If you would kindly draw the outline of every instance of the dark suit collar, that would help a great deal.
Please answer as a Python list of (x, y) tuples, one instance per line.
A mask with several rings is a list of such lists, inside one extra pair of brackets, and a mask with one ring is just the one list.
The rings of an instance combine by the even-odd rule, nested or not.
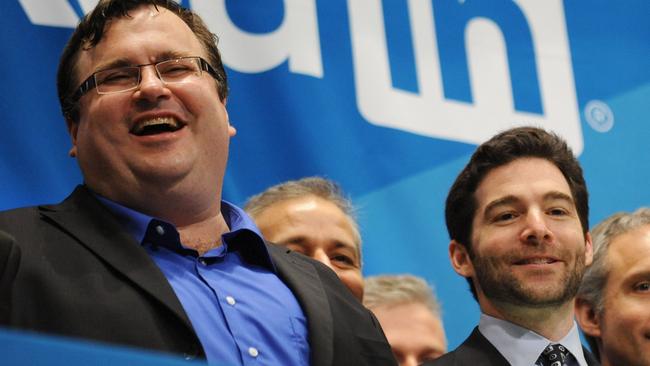
[(466, 355), (468, 360), (474, 360), (473, 366), (490, 365), (509, 365), (508, 361), (498, 351), (481, 333), (476, 326), (473, 331), (463, 344), (458, 349), (460, 353), (461, 348), (465, 357)]
[[(450, 353), (435, 361), (425, 363), (423, 366), (448, 365), (487, 366), (510, 366), (509, 362), (502, 356), (499, 352), (481, 333), (476, 326), (470, 335), (460, 346)], [(600, 364), (595, 358), (587, 349), (583, 347), (583, 352), (588, 365), (591, 366), (600, 366)]]
[(588, 365), (591, 366), (598, 366), (602, 365), (600, 363), (595, 356), (595, 355), (590, 352), (587, 348), (583, 346), (583, 353), (587, 362)]
[(71, 235), (83, 246), (92, 252), (101, 260), (128, 279), (133, 285), (139, 287), (168, 308), (192, 330), (191, 324), (179, 301), (164, 275), (142, 247), (122, 227), (106, 207), (99, 202), (84, 186), (78, 186), (68, 198), (58, 205), (38, 206), (42, 215), (53, 222)]
[(450, 365), (457, 366), (510, 366), (509, 362), (505, 359), (493, 345), (482, 335), (476, 326), (473, 331), (467, 339), (459, 346), (454, 350), (433, 361), (424, 362), (423, 366), (435, 366), (439, 365), (444, 366)]
[(280, 277), (296, 296), (308, 320), (309, 340), (311, 351), (311, 366), (330, 366), (333, 359), (333, 321), (331, 311), (322, 282), (313, 265), (306, 260), (299, 260), (296, 254), (289, 254), (289, 249), (270, 244), (269, 251), (278, 271)]

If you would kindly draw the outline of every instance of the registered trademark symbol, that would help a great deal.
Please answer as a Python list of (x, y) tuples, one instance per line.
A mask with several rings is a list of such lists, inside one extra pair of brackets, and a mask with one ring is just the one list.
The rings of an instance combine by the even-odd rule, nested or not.
[(598, 132), (605, 133), (612, 129), (614, 122), (614, 115), (611, 109), (606, 103), (599, 100), (592, 100), (586, 104), (583, 112), (586, 120), (592, 128)]

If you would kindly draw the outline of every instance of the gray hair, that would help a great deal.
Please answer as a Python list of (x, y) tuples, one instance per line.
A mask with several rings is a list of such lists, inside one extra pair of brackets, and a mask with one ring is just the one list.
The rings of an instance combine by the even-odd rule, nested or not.
[(356, 243), (357, 243), (360, 256), (361, 252), (361, 238), (356, 220), (355, 210), (350, 200), (344, 196), (342, 191), (338, 184), (330, 180), (321, 177), (313, 176), (289, 181), (272, 186), (263, 192), (253, 196), (245, 203), (244, 210), (254, 219), (267, 209), (275, 204), (289, 200), (310, 196), (314, 196), (325, 200), (332, 203), (340, 209), (345, 215), (349, 217), (352, 224)]
[(363, 304), (368, 308), (376, 308), (382, 306), (394, 306), (411, 303), (420, 303), (424, 305), (437, 317), (441, 318), (441, 308), (433, 290), (424, 279), (416, 276), (404, 274), (405, 275), (383, 275), (366, 277), (364, 281), (364, 291)]
[(594, 255), (592, 264), (586, 271), (579, 289), (577, 296), (593, 306), (596, 314), (601, 314), (604, 309), (604, 299), (602, 295), (610, 270), (607, 259), (607, 253), (610, 246), (614, 239), (619, 236), (643, 226), (650, 224), (650, 207), (642, 207), (632, 213), (620, 212), (614, 214), (604, 220), (596, 226), (591, 231), (594, 250)]

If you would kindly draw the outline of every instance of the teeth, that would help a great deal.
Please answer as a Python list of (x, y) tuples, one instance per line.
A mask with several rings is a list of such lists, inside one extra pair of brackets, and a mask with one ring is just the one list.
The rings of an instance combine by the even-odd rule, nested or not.
[(524, 264), (548, 264), (553, 262), (553, 260), (552, 259), (544, 258), (533, 258), (535, 259), (530, 259), (522, 261), (521, 263)]
[(145, 128), (149, 126), (160, 125), (169, 125), (171, 129), (176, 129), (181, 127), (180, 123), (175, 119), (171, 117), (157, 117), (151, 119), (140, 121), (131, 129), (131, 132), (135, 134), (140, 134)]

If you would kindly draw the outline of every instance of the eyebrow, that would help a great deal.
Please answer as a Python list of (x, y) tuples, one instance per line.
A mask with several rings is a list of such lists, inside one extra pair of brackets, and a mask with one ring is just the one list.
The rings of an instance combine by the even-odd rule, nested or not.
[(633, 284), (638, 281), (644, 281), (650, 279), (650, 269), (646, 268), (641, 268), (626, 274), (625, 277), (624, 281), (628, 283)]
[(546, 193), (544, 196), (544, 201), (561, 200), (566, 201), (571, 204), (573, 205), (575, 204), (573, 199), (571, 196), (559, 191), (553, 191)]
[(488, 217), (491, 212), (492, 211), (502, 206), (507, 206), (519, 201), (519, 200), (516, 196), (512, 195), (509, 195), (502, 197), (495, 200), (489, 203), (485, 208), (484, 212), (483, 217)]
[[(141, 65), (135, 64), (126, 58), (118, 58), (108, 62), (99, 64), (94, 72), (102, 71), (114, 68), (125, 67), (130, 67), (139, 66)], [(166, 51), (156, 55), (154, 63), (171, 59), (185, 57), (189, 57), (189, 55), (185, 53), (181, 53), (176, 51)]]
[(120, 58), (112, 60), (109, 62), (99, 64), (95, 70), (92, 72), (97, 72), (119, 67), (134, 66), (132, 62), (125, 58)]

